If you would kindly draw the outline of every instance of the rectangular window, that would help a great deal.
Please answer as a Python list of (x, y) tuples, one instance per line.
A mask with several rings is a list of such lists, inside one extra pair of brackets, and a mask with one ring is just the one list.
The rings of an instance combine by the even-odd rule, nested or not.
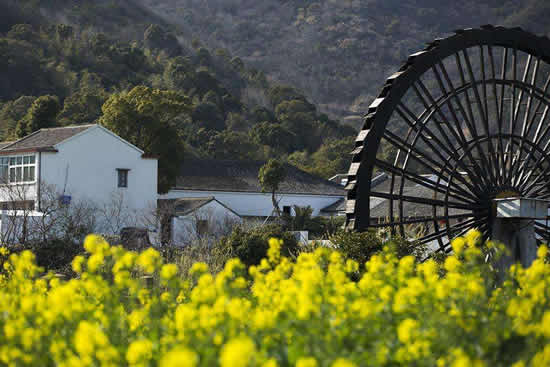
[(123, 188), (129, 187), (128, 186), (128, 175), (129, 169), (117, 169), (118, 177), (118, 187)]
[(0, 182), (3, 183), (7, 183), (8, 181), (9, 167), (9, 158), (5, 157), (1, 157), (0, 160)]
[(197, 227), (197, 234), (199, 235), (203, 235), (207, 234), (208, 230), (208, 222), (207, 220), (197, 219), (197, 223), (196, 221)]
[(0, 157), (0, 182), (5, 183), (31, 183), (35, 181), (35, 155), (28, 155), (26, 156), (4, 157)]

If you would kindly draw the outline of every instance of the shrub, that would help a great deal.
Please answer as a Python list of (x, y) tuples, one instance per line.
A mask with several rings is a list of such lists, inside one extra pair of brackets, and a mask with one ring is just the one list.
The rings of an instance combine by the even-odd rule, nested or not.
[(268, 243), (269, 238), (278, 238), (283, 240), (283, 246), (281, 250), (284, 256), (295, 256), (299, 250), (298, 242), (292, 233), (284, 231), (280, 225), (272, 224), (259, 226), (248, 229), (242, 226), (235, 227), (230, 235), (221, 239), (217, 247), (217, 251), (228, 254), (231, 257), (237, 257), (247, 266), (259, 264), (262, 258), (267, 257)]
[(382, 240), (372, 231), (361, 232), (347, 231), (339, 231), (330, 237), (330, 240), (334, 245), (347, 259), (351, 259), (362, 265), (368, 261), (372, 255), (381, 251), (383, 247)]
[(200, 262), (206, 264), (212, 273), (216, 274), (222, 270), (225, 264), (230, 258), (229, 252), (218, 249), (210, 243), (209, 239), (198, 239), (187, 245), (182, 247), (176, 246), (163, 246), (158, 249), (164, 261), (168, 263), (173, 263), (178, 266), (182, 274), (187, 274), (192, 267), (194, 263)]
[(380, 252), (385, 248), (389, 251), (395, 254), (398, 259), (407, 256), (413, 256), (418, 260), (423, 260), (428, 256), (427, 251), (427, 246), (415, 241), (409, 241), (398, 236), (391, 237), (387, 240), (381, 239), (379, 235), (373, 231), (361, 232), (357, 232), (340, 230), (332, 235), (330, 239), (334, 245), (345, 257), (356, 261), (361, 265), (370, 259), (372, 255)]
[(384, 242), (384, 246), (388, 246), (389, 250), (396, 254), (397, 257), (400, 258), (411, 255), (415, 257), (417, 260), (421, 260), (425, 259), (428, 254), (427, 251), (427, 245), (414, 241), (407, 240), (399, 236), (394, 236), (396, 237), (391, 237), (388, 241)]
[(26, 250), (30, 250), (36, 255), (37, 265), (43, 268), (47, 271), (50, 271), (67, 278), (73, 277), (75, 274), (71, 267), (71, 263), (75, 256), (86, 254), (82, 244), (77, 244), (59, 239), (53, 239), (43, 242), (35, 242), (24, 245), (16, 245), (9, 248), (13, 252), (21, 252)]

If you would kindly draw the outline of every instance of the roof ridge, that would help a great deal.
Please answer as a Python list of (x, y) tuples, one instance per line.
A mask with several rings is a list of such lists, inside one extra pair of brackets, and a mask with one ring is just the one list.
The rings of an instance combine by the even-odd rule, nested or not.
[(48, 130), (54, 130), (61, 129), (74, 128), (89, 127), (99, 125), (97, 124), (83, 124), (79, 125), (73, 125), (63, 126), (48, 128), (42, 128), (37, 131)]

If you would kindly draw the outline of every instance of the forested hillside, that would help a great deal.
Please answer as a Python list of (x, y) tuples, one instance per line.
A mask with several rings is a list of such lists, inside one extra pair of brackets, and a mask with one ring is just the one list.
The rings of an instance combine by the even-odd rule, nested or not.
[[(308, 171), (327, 177), (347, 169), (355, 132), (345, 124), (360, 126), (361, 116), (387, 76), (399, 67), (409, 53), (423, 47), (423, 43), (457, 28), (493, 23), (523, 27), (538, 33), (548, 33), (547, 19), (550, 14), (550, 4), (539, 0), (509, 1), (494, 0), (436, 1), (430, 0), (370, 1), (299, 0), (154, 0), (81, 0), (4, 0), (0, 7), (0, 138), (13, 139), (41, 127), (96, 122), (107, 125), (128, 139), (158, 155), (178, 150), (178, 159), (185, 155), (229, 159), (263, 159), (279, 156)], [(155, 128), (163, 128), (172, 139), (172, 145), (137, 139), (142, 129), (155, 136)], [(152, 105), (145, 113), (142, 107), (148, 104), (170, 107), (168, 112)], [(171, 176), (176, 166), (160, 170)]]
[[(325, 176), (346, 170), (354, 133), (353, 129), (344, 127), (323, 114), (299, 92), (288, 86), (271, 84), (261, 71), (246, 66), (241, 60), (223, 49), (206, 49), (198, 39), (187, 43), (175, 29), (145, 10), (132, 6), (131, 2), (83, 1), (76, 7), (72, 1), (59, 0), (46, 2), (26, 1), (0, 3), (3, 27), (0, 36), (0, 124), (1, 139), (12, 139), (44, 127), (100, 122), (151, 153), (161, 157), (161, 173), (171, 176), (175, 174), (182, 155), (218, 158), (263, 160), (269, 157), (283, 157), (314, 173)], [(163, 167), (166, 161), (174, 162), (171, 167)], [(145, 140), (144, 136), (158, 138)]]
[(326, 112), (342, 118), (359, 127), (359, 119), (387, 76), (397, 69), (409, 54), (424, 47), (424, 43), (458, 28), (475, 27), (489, 23), (523, 27), (538, 33), (548, 33), (550, 29), (547, 20), (550, 15), (550, 2), (543, 0), (467, 0), (460, 1), (406, 0), (153, 0), (139, 0), (152, 10), (213, 46), (227, 48), (246, 62), (266, 72), (270, 78), (291, 83), (300, 89)]

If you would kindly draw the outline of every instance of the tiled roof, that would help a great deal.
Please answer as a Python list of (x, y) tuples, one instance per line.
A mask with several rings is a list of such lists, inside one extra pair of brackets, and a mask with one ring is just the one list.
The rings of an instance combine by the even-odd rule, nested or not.
[[(249, 192), (262, 192), (258, 177), (259, 171), (264, 162), (246, 161), (202, 160), (184, 160), (181, 170), (174, 189), (185, 190), (216, 191)], [(337, 184), (302, 171), (296, 167), (286, 164), (286, 178), (281, 184), (277, 192), (281, 194), (304, 194), (338, 196), (345, 196), (344, 188)]]
[(158, 199), (158, 207), (162, 209), (167, 210), (171, 213), (177, 216), (184, 216), (189, 214), (209, 203), (215, 201), (220, 205), (224, 207), (228, 210), (239, 216), (236, 212), (217, 200), (212, 196), (207, 197), (189, 197), (174, 199)]
[(210, 202), (216, 199), (212, 196), (210, 197), (193, 197), (173, 199), (159, 199), (159, 207), (162, 208), (168, 209), (178, 215), (184, 216), (196, 210)]
[(53, 149), (53, 146), (71, 137), (96, 125), (92, 124), (80, 125), (45, 129), (41, 129), (25, 137), (13, 142), (0, 142), (0, 152), (23, 151), (21, 150), (29, 151), (43, 149)]
[(0, 150), (9, 145), (15, 142), (13, 141), (3, 141), (5, 142), (0, 142)]
[(341, 213), (345, 212), (346, 206), (346, 199), (342, 198), (341, 198), (337, 200), (337, 201), (330, 205), (322, 209), (321, 208), (321, 212), (326, 213)]

